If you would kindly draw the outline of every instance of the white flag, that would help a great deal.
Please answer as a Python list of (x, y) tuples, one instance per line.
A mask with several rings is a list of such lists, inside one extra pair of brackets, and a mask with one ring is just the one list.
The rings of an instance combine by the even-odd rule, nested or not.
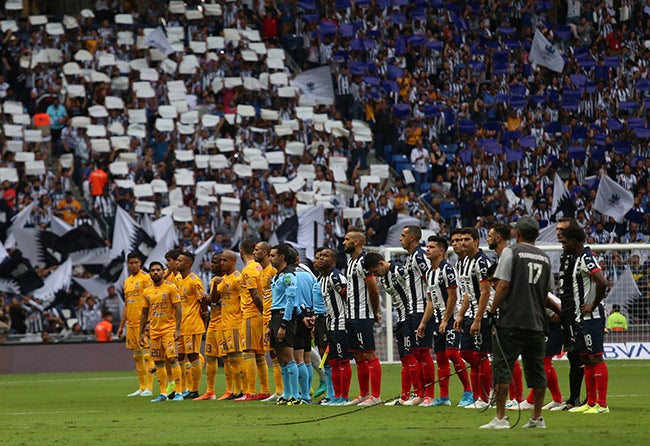
[(641, 293), (634, 279), (629, 266), (626, 266), (625, 269), (618, 279), (614, 284), (609, 292), (606, 299), (606, 303), (611, 306), (612, 305), (617, 304), (626, 309), (628, 309), (635, 299), (641, 297)]
[(148, 35), (145, 41), (145, 45), (149, 46), (153, 46), (166, 56), (174, 52), (174, 51), (167, 37), (161, 27), (158, 27), (151, 31)]
[(44, 304), (49, 303), (54, 300), (55, 294), (59, 291), (67, 289), (70, 287), (72, 276), (72, 261), (69, 259), (61, 265), (59, 265), (57, 269), (44, 279), (44, 285), (40, 288), (33, 291), (33, 296), (42, 300)]
[(298, 74), (291, 82), (291, 84), (300, 88), (304, 97), (308, 99), (313, 100), (326, 105), (333, 104), (334, 100), (334, 89), (329, 65), (305, 71)]
[(593, 207), (599, 212), (612, 217), (618, 222), (622, 222), (626, 213), (634, 206), (634, 198), (632, 192), (628, 191), (616, 182), (603, 173), (601, 177)]
[(575, 217), (575, 204), (571, 201), (571, 197), (568, 188), (557, 173), (555, 173), (553, 191), (553, 201), (551, 210), (551, 214), (556, 216), (556, 219), (560, 217)]
[(212, 242), (214, 237), (212, 235), (208, 240), (198, 247), (194, 253), (195, 257), (194, 263), (191, 268), (191, 271), (196, 274), (199, 274), (201, 270), (201, 265), (203, 258), (207, 253)]
[(529, 61), (538, 65), (540, 65), (557, 72), (562, 72), (564, 68), (564, 60), (561, 54), (548, 40), (539, 30), (536, 30), (529, 54)]
[[(323, 244), (324, 236), (324, 229), (322, 226), (325, 219), (324, 208), (321, 204), (310, 208), (299, 213), (298, 219), (299, 223), (297, 238), (297, 243), (306, 246), (306, 252), (305, 254), (308, 259), (313, 259), (314, 255), (314, 249)], [(318, 225), (318, 228), (314, 225)]]

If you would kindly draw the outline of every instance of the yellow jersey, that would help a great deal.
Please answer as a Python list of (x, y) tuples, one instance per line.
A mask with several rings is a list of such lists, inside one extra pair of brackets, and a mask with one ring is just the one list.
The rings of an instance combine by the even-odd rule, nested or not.
[(265, 321), (269, 321), (271, 316), (272, 295), (271, 288), (271, 283), (273, 278), (276, 274), (277, 270), (269, 263), (266, 267), (262, 269), (259, 279), (259, 281), (261, 288), (261, 294), (263, 305), (263, 316)]
[(168, 333), (173, 333), (176, 327), (176, 311), (173, 305), (175, 303), (181, 303), (177, 290), (173, 283), (166, 281), (159, 286), (152, 285), (146, 289), (144, 293), (145, 301), (145, 307), (149, 307), (149, 322), (150, 338), (156, 338)]
[(241, 279), (242, 275), (239, 271), (236, 271), (223, 277), (223, 281), (219, 284), (217, 289), (220, 294), (222, 325), (222, 330), (235, 329), (239, 329), (242, 323), (241, 298)]
[(241, 284), (242, 288), (241, 297), (241, 306), (242, 314), (244, 319), (250, 318), (259, 315), (260, 311), (254, 302), (250, 292), (251, 289), (256, 289), (261, 300), (262, 296), (262, 292), (260, 278), (262, 270), (262, 266), (257, 262), (253, 260), (248, 263), (242, 270)]
[(151, 286), (153, 282), (148, 274), (141, 270), (135, 275), (129, 275), (124, 282), (124, 286), (125, 308), (124, 308), (127, 327), (139, 327), (142, 310), (145, 303), (144, 298), (144, 292), (147, 287)]
[[(208, 327), (208, 331), (214, 331), (221, 330), (222, 325), (221, 306), (221, 302), (216, 303), (210, 303), (210, 319)], [(216, 281), (217, 277), (213, 277), (210, 284), (210, 290), (213, 290), (216, 285), (217, 287)]]
[(183, 320), (181, 328), (181, 334), (186, 335), (201, 334), (205, 332), (205, 326), (200, 312), (201, 308), (200, 300), (205, 296), (203, 284), (200, 278), (195, 273), (190, 273), (185, 278), (181, 278), (176, 285), (180, 296), (182, 308)]

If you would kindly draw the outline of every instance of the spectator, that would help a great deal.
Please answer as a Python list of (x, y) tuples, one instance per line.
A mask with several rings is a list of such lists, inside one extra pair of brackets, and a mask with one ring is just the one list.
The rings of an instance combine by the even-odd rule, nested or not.
[(122, 298), (117, 294), (115, 286), (109, 286), (107, 289), (107, 296), (104, 297), (101, 302), (101, 308), (102, 312), (106, 313), (110, 313), (112, 316), (113, 326), (112, 331), (117, 334), (117, 329), (119, 325), (119, 322), (122, 318), (122, 314), (124, 306), (124, 302)]
[(95, 325), (94, 329), (95, 339), (99, 342), (108, 342), (113, 340), (113, 317), (111, 313), (104, 310), (102, 313), (102, 320)]
[(610, 314), (607, 319), (606, 330), (610, 332), (620, 332), (624, 331), (628, 329), (628, 324), (627, 319), (620, 311), (620, 305), (616, 304), (613, 304)]

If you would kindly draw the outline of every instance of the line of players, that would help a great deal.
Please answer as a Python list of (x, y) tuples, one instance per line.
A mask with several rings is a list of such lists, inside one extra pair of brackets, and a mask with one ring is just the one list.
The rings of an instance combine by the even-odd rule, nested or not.
[[(173, 251), (167, 254), (168, 271), (156, 262), (151, 264), (149, 276), (141, 271), (138, 256), (130, 255), (128, 261), (131, 275), (125, 283), (127, 309), (119, 331), (127, 324), (127, 348), (132, 349), (140, 382), (140, 389), (130, 396), (151, 394), (151, 377), (147, 382), (146, 336), (138, 340), (134, 335), (139, 325), (143, 334), (148, 320), (151, 351), (159, 382), (164, 385), (171, 376), (175, 390), (168, 395), (163, 392), (156, 400), (191, 398), (199, 400), (215, 400), (214, 387), (218, 358), (223, 358), (227, 391), (220, 399), (279, 401), (279, 405), (311, 403), (309, 392), (312, 370), (308, 367), (312, 333), (321, 353), (330, 353), (325, 368), (328, 386), (324, 405), (355, 404), (370, 406), (380, 403), (381, 368), (375, 352), (373, 324), (381, 321), (378, 286), (374, 275), (379, 276), (397, 311), (396, 334), (402, 367), (402, 390), (400, 398), (387, 403), (392, 405), (451, 406), (449, 395), (450, 360), (463, 386), (459, 407), (484, 408), (489, 404), (492, 381), (489, 354), (491, 349), (486, 310), (490, 304), (490, 261), (478, 247), (478, 234), (471, 228), (452, 231), (451, 246), (460, 259), (454, 268), (446, 261), (447, 243), (442, 237), (430, 236), (425, 250), (419, 246), (421, 230), (411, 225), (401, 232), (401, 244), (409, 253), (404, 266), (385, 261), (379, 254), (364, 252), (365, 238), (361, 232), (349, 232), (344, 239), (344, 249), (351, 257), (345, 275), (335, 268), (337, 252), (327, 248), (318, 248), (314, 261), (318, 279), (305, 267), (298, 266), (297, 252), (288, 243), (272, 247), (264, 242), (254, 245), (247, 241), (242, 243), (242, 258), (246, 265), (241, 273), (234, 268), (238, 255), (229, 251), (213, 258), (213, 279), (209, 296), (205, 294), (200, 279), (189, 271), (194, 260), (192, 254)], [(545, 408), (556, 410), (565, 408), (550, 358), (562, 350), (558, 324), (550, 336), (545, 367), (553, 399)], [(211, 307), (205, 348), (208, 388), (205, 394), (198, 396), (202, 365), (199, 349), (204, 329), (205, 304)], [(516, 365), (513, 375), (510, 406), (528, 407), (532, 394), (524, 401), (521, 394), (521, 369)], [(499, 254), (509, 239), (509, 227), (491, 229), (488, 242)], [(355, 359), (361, 395), (350, 400), (351, 358)], [(270, 351), (274, 363), (275, 393), (270, 395), (265, 351)], [(434, 349), (438, 372), (439, 398), (434, 395), (435, 369), (430, 348)], [(176, 297), (180, 303), (181, 323), (175, 320)], [(135, 322), (137, 304), (142, 306), (142, 320)], [(152, 322), (160, 314), (166, 318), (163, 325)], [(180, 292), (175, 297), (169, 282)], [(256, 376), (260, 382), (260, 391), (256, 393)]]

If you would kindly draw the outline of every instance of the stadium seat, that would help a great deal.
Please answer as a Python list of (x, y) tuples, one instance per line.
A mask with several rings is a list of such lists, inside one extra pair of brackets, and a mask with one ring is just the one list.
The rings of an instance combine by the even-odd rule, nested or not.
[(392, 160), (392, 145), (385, 145), (383, 148), (383, 158), (385, 162), (390, 163)]
[(404, 154), (393, 154), (392, 157), (392, 166), (396, 166), (401, 163), (409, 163), (409, 161), (408, 157)]
[(447, 223), (447, 224), (452, 225), (452, 219), (460, 217), (460, 211), (456, 205), (453, 201), (442, 201), (440, 204), (440, 213)]

